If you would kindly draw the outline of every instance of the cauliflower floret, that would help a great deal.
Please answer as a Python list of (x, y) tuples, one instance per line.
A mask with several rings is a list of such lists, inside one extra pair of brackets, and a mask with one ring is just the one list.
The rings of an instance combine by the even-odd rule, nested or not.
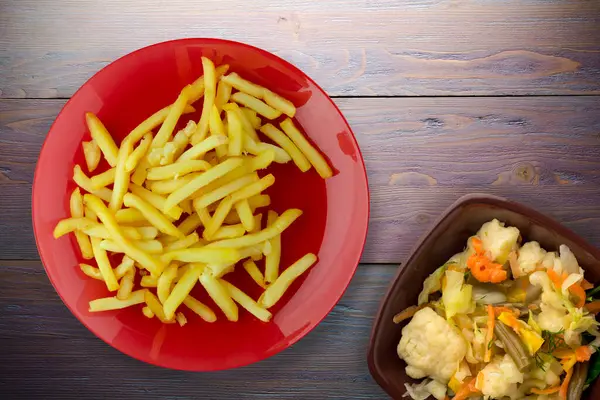
[(542, 330), (547, 330), (553, 332), (557, 332), (565, 328), (565, 318), (567, 315), (567, 310), (565, 306), (565, 301), (560, 294), (553, 289), (552, 284), (546, 272), (542, 271), (537, 271), (530, 275), (529, 279), (531, 284), (542, 287), (541, 304), (540, 303), (541, 311), (537, 318), (537, 323)]
[(542, 262), (542, 261), (546, 255), (546, 251), (540, 247), (538, 242), (533, 241), (525, 243), (519, 250), (518, 259), (518, 265), (522, 275), (526, 275), (534, 271), (538, 264)]
[(464, 358), (467, 350), (466, 343), (459, 333), (454, 330), (449, 323), (430, 308), (426, 307), (416, 313), (408, 325), (403, 328), (402, 336), (397, 348), (398, 356), (407, 362), (406, 372), (411, 378), (419, 379), (428, 376), (446, 385), (456, 370), (459, 362)]
[(520, 233), (518, 229), (514, 227), (505, 227), (503, 223), (499, 222), (496, 218), (491, 221), (483, 224), (477, 235), (481, 240), (484, 250), (490, 253), (492, 261), (502, 264), (506, 263), (510, 252), (517, 248), (517, 243)]
[(476, 387), (481, 391), (484, 396), (491, 398), (502, 398), (506, 396), (513, 397), (520, 396), (516, 385), (523, 382), (524, 375), (519, 370), (509, 355), (505, 353), (504, 357), (496, 356), (491, 363), (487, 364), (484, 369), (480, 371), (476, 383)]

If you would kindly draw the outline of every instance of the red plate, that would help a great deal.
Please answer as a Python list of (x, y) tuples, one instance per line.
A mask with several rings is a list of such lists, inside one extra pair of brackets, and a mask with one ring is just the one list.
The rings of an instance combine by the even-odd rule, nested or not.
[[(72, 313), (92, 332), (115, 348), (137, 359), (164, 367), (186, 370), (205, 371), (233, 368), (256, 362), (277, 353), (298, 341), (319, 323), (339, 300), (354, 274), (365, 242), (369, 210), (368, 188), (364, 163), (351, 129), (336, 106), (316, 83), (292, 65), (268, 52), (240, 43), (211, 39), (184, 39), (153, 45), (129, 54), (104, 68), (83, 85), (65, 106), (50, 129), (39, 158), (33, 186), (32, 213), (37, 246), (47, 273), (56, 290)], [(142, 315), (140, 306), (103, 313), (88, 313), (88, 301), (110, 295), (103, 283), (86, 277), (77, 266), (83, 260), (72, 234), (53, 240), (52, 231), (59, 220), (69, 216), (69, 196), (75, 186), (71, 178), (74, 164), (79, 164), (87, 172), (80, 143), (91, 138), (85, 124), (84, 113), (89, 111), (98, 115), (114, 137), (120, 140), (134, 127), (157, 110), (173, 102), (182, 88), (202, 74), (201, 56), (207, 56), (217, 64), (228, 63), (233, 71), (292, 100), (298, 108), (296, 121), (329, 160), (334, 170), (335, 176), (324, 182), (314, 170), (302, 173), (291, 163), (268, 168), (276, 176), (276, 183), (269, 191), (274, 209), (280, 213), (291, 207), (301, 208), (305, 212), (282, 236), (282, 268), (309, 252), (318, 254), (318, 263), (292, 285), (286, 294), (273, 309), (274, 317), (270, 323), (262, 323), (242, 309), (238, 323), (228, 322), (210, 299), (196, 287), (194, 294), (211, 306), (217, 314), (218, 322), (207, 324), (186, 308), (181, 306), (189, 322), (186, 326), (166, 325)], [(256, 299), (261, 291), (240, 267), (226, 278)], [(191, 117), (198, 119), (197, 114), (184, 116), (185, 121)]]

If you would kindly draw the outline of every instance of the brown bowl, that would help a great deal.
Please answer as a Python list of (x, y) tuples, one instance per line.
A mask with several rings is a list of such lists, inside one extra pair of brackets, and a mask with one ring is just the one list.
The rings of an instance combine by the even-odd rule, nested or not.
[[(455, 254), (462, 251), (468, 238), (476, 233), (483, 223), (495, 218), (519, 229), (524, 240), (537, 240), (544, 249), (554, 251), (563, 243), (569, 247), (586, 273), (586, 279), (594, 283), (600, 282), (600, 251), (589, 244), (581, 237), (552, 219), (520, 204), (498, 197), (482, 194), (472, 194), (463, 197), (445, 211), (430, 232), (423, 237), (410, 256), (405, 264), (398, 272), (382, 301), (373, 325), (368, 353), (368, 363), (371, 374), (379, 385), (394, 399), (400, 399), (406, 391), (404, 384), (419, 382), (407, 376), (405, 371), (406, 363), (398, 357), (396, 349), (399, 342), (404, 324), (395, 325), (392, 321), (393, 316), (410, 305), (415, 305), (423, 283), (426, 277)], [(600, 380), (596, 380), (592, 386), (584, 393), (584, 399), (600, 399)]]

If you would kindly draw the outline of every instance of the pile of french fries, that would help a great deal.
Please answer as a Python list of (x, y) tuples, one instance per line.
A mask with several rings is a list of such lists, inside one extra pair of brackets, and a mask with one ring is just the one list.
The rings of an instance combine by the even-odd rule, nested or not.
[[(211, 308), (190, 295), (193, 288), (199, 283), (229, 321), (238, 321), (238, 304), (264, 323), (273, 317), (269, 309), (276, 304), (293, 282), (317, 261), (316, 255), (308, 253), (286, 268), (280, 268), (281, 235), (303, 212), (298, 209), (288, 209), (279, 216), (274, 210), (256, 211), (270, 205), (270, 196), (262, 193), (276, 182), (273, 174), (259, 173), (273, 163), (294, 162), (303, 173), (312, 168), (324, 179), (332, 177), (332, 171), (325, 159), (306, 139), (291, 120), (297, 111), (292, 102), (229, 71), (227, 65), (216, 67), (210, 59), (202, 57), (204, 75), (182, 89), (175, 102), (152, 115), (134, 129), (117, 145), (102, 122), (92, 112), (85, 115), (92, 140), (82, 144), (88, 175), (76, 164), (72, 176), (77, 186), (70, 198), (71, 217), (60, 221), (53, 232), (56, 239), (72, 231), (85, 260), (95, 259), (96, 266), (84, 262), (79, 265), (82, 272), (91, 278), (103, 281), (113, 296), (94, 300), (89, 303), (89, 312), (120, 309), (140, 304), (142, 313), (147, 317), (183, 326), (187, 320), (181, 309), (182, 304), (208, 322), (216, 322), (217, 316)], [(264, 291), (256, 301), (225, 279), (238, 263)], [(195, 111), (193, 104), (203, 98), (201, 116), (198, 122), (190, 120), (184, 128), (173, 134), (182, 116)], [(111, 168), (90, 177), (103, 157)], [(113, 268), (114, 254), (123, 254), (121, 262)], [(256, 264), (264, 259), (264, 273)], [(271, 142), (262, 141), (259, 132)], [(261, 227), (264, 218), (267, 226)]]

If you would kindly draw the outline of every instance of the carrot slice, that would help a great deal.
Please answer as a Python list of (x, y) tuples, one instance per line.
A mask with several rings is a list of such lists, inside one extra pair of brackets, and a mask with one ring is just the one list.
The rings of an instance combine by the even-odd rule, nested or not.
[(585, 345), (578, 347), (575, 351), (576, 358), (578, 362), (582, 362), (589, 361), (592, 355), (592, 351), (590, 347), (586, 345)]
[(581, 283), (581, 285), (584, 290), (588, 290), (594, 288), (594, 285), (590, 283), (590, 282), (585, 279), (583, 279)]
[(576, 283), (569, 287), (569, 292), (579, 299), (575, 305), (577, 308), (581, 308), (585, 305), (586, 295), (585, 291), (582, 287), (582, 286)]
[(559, 391), (559, 395), (561, 399), (565, 399), (566, 400), (567, 398), (568, 389), (571, 378), (573, 374), (573, 368), (570, 368), (567, 372), (566, 376), (560, 387)]
[(596, 301), (591, 302), (584, 305), (584, 306), (586, 309), (588, 311), (595, 314), (599, 312), (600, 312), (600, 300), (596, 300)]
[(552, 269), (551, 268), (547, 270), (547, 272), (548, 276), (553, 283), (557, 289), (560, 289), (562, 285), (563, 281), (563, 278), (559, 275)]
[(463, 385), (455, 395), (452, 400), (463, 400), (467, 399), (470, 395), (475, 393), (479, 393), (479, 390), (475, 387), (476, 379), (477, 378), (473, 378), (471, 381)]

